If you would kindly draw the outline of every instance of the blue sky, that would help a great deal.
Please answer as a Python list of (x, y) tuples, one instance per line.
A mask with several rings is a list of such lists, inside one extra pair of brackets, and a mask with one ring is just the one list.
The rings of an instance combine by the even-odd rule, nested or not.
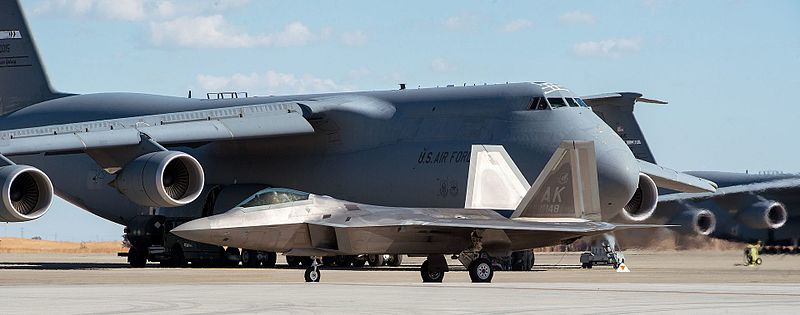
[[(800, 112), (796, 98), (800, 84), (800, 1), (672, 1), (666, 0), (606, 1), (259, 1), (237, 0), (198, 1), (182, 0), (23, 0), (23, 6), (53, 85), (60, 90), (75, 93), (125, 91), (184, 96), (190, 88), (197, 95), (216, 90), (242, 90), (261, 95), (331, 91), (396, 89), (398, 82), (417, 87), (544, 80), (559, 83), (582, 95), (616, 91), (637, 91), (648, 97), (670, 101), (666, 106), (643, 104), (636, 109), (637, 116), (659, 163), (680, 170), (776, 170), (798, 172), (796, 135), (800, 132)], [(2, 224), (0, 236), (35, 236), (73, 240), (120, 239), (122, 228), (58, 200), (44, 218), (28, 223)]]

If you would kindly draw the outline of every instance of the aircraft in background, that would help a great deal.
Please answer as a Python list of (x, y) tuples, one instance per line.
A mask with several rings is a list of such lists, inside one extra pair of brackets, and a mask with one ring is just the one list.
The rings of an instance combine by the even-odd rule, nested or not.
[[(755, 174), (709, 171), (686, 171), (685, 174), (707, 179), (717, 184), (718, 188), (716, 192), (700, 193), (677, 193), (673, 191), (664, 191), (659, 198), (657, 210), (653, 216), (645, 221), (681, 225), (684, 233), (702, 235), (736, 242), (753, 243), (760, 241), (765, 245), (792, 246), (796, 248), (800, 234), (800, 189), (800, 176), (789, 174)], [(628, 144), (637, 159), (656, 164), (655, 159), (633, 114), (635, 102), (667, 104), (663, 102), (643, 98), (640, 93), (620, 92), (586, 97), (582, 98)]]
[[(588, 141), (564, 141), (551, 157), (542, 172), (530, 186), (503, 147), (476, 145), (471, 150), (467, 205), (474, 209), (414, 208), (385, 207), (361, 204), (280, 188), (270, 188), (257, 192), (229, 211), (185, 223), (172, 230), (174, 234), (197, 242), (314, 257), (313, 262), (305, 271), (306, 282), (318, 282), (321, 276), (316, 256), (372, 254), (401, 254), (427, 256), (420, 269), (423, 282), (441, 282), (448, 267), (445, 255), (455, 254), (469, 272), (472, 282), (491, 282), (495, 268), (490, 257), (508, 256), (514, 251), (571, 243), (581, 237), (607, 233), (622, 228), (640, 228), (653, 226), (631, 225), (618, 226), (600, 221), (601, 215), (594, 142)], [(509, 205), (516, 206), (513, 214), (508, 218), (499, 214)]]
[[(530, 179), (540, 173), (554, 149), (565, 139), (596, 142), (601, 210), (609, 217), (619, 215), (638, 221), (651, 217), (657, 201), (656, 184), (687, 192), (714, 191), (712, 183), (691, 176), (675, 177), (675, 172), (637, 161), (624, 142), (577, 97), (564, 87), (544, 82), (305, 95), (250, 97), (241, 93), (208, 93), (208, 100), (132, 93), (102, 93), (79, 95), (56, 92), (49, 83), (18, 1), (1, 1), (0, 10), (0, 122), (0, 180), (3, 221), (33, 220), (46, 212), (54, 193), (72, 204), (125, 227), (126, 238), (131, 241), (129, 262), (162, 261), (223, 257), (212, 253), (217, 247), (195, 253), (197, 257), (172, 257), (171, 253), (187, 243), (170, 241), (164, 227), (228, 210), (245, 197), (268, 187), (288, 187), (370, 204), (410, 207), (461, 207), (465, 199), (471, 145), (485, 143), (503, 145), (521, 166), (521, 175)], [(508, 217), (514, 211), (500, 211)]]

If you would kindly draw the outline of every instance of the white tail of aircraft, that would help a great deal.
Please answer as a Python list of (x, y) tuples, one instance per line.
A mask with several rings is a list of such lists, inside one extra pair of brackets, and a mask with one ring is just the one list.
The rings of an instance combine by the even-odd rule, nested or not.
[(472, 149), (466, 197), (465, 208), (506, 210), (513, 209), (512, 218), (580, 218), (590, 220), (601, 220), (600, 213), (599, 193), (594, 144), (590, 141), (563, 141), (532, 185), (529, 185), (511, 158), (502, 146), (488, 145), (473, 145)]

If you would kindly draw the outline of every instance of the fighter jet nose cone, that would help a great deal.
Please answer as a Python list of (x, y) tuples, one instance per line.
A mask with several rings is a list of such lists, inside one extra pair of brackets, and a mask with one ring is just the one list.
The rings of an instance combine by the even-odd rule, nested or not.
[(598, 150), (597, 155), (598, 183), (600, 194), (600, 201), (604, 219), (609, 219), (619, 214), (623, 208), (630, 200), (634, 194), (637, 188), (639, 179), (639, 169), (637, 161), (629, 149), (623, 142), (622, 147), (609, 148), (603, 151)]
[(202, 241), (205, 235), (209, 234), (211, 228), (210, 224), (210, 220), (206, 218), (201, 218), (184, 223), (171, 230), (170, 232), (180, 237), (191, 240), (196, 241)]

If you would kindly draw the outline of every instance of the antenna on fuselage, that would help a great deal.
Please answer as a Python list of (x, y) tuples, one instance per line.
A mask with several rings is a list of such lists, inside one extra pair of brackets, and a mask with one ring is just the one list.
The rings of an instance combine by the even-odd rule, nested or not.
[(192, 96), (192, 92), (190, 89), (188, 92), (188, 98), (190, 98), (191, 100)]

